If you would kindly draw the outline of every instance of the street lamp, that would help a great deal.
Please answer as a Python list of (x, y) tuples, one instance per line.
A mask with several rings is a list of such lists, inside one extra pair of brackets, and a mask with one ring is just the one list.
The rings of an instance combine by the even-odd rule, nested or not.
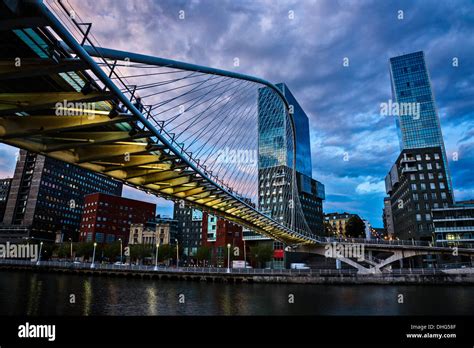
[(246, 244), (245, 239), (243, 239), (244, 249), (244, 267), (247, 268), (246, 253)]
[(97, 244), (95, 241), (94, 243), (93, 256), (92, 263), (90, 268), (94, 268), (95, 266), (94, 264), (95, 260), (96, 248)]
[(70, 249), (71, 263), (73, 260), (73, 247), (72, 240), (73, 239), (69, 238), (70, 245)]
[(230, 273), (230, 250), (231, 244), (229, 243), (227, 244), (228, 254), (228, 262), (227, 273)]
[(41, 256), (43, 243), (41, 240), (40, 245), (40, 247), (38, 259), (36, 264), (39, 265), (41, 260)]
[(177, 269), (179, 266), (179, 244), (178, 239), (175, 239), (176, 245), (176, 256), (177, 260), (176, 263)]
[(119, 238), (120, 244), (120, 263), (123, 264), (122, 251), (122, 240), (123, 239)]
[(158, 253), (159, 245), (160, 244), (156, 243), (156, 250), (155, 261), (155, 265), (154, 270), (157, 271), (158, 269)]

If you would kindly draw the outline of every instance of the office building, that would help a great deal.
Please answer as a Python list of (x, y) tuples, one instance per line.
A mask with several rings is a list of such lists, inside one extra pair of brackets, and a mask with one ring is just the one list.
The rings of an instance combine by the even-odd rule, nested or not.
[(129, 240), (130, 229), (132, 224), (145, 223), (155, 217), (156, 205), (151, 203), (140, 201), (102, 193), (94, 193), (84, 197), (84, 208), (80, 228), (80, 241), (89, 242), (94, 241), (98, 243), (111, 243), (120, 239), (126, 244)]
[(460, 201), (447, 207), (439, 208), (434, 208), (431, 210), (433, 225), (434, 223), (434, 236), (436, 242), (447, 242), (453, 245), (468, 243), (474, 243), (474, 201)]
[(323, 210), (322, 202), (325, 198), (325, 189), (323, 184), (316, 180), (301, 173), (297, 172), (297, 184), (300, 202), (305, 219), (311, 231), (315, 234), (321, 235), (324, 229)]
[(0, 179), (0, 223), (2, 223), (6, 207), (8, 197), (10, 190), (12, 179), (10, 178), (6, 178), (4, 179)]
[[(452, 197), (452, 188), (444, 142), (441, 129), (439, 117), (432, 88), (424, 53), (420, 51), (399, 56), (390, 59), (390, 73), (391, 79), (392, 97), (399, 107), (399, 115), (396, 119), (397, 128), (401, 150), (436, 147), (441, 147), (441, 156), (444, 163), (445, 173), (449, 193)], [(402, 110), (408, 111), (411, 108), (403, 106), (413, 106), (410, 112), (402, 112)]]
[(394, 230), (392, 212), (391, 202), (390, 197), (385, 197), (384, 200), (383, 217), (382, 215), (385, 233), (388, 237), (389, 238), (394, 238)]
[(447, 207), (453, 203), (448, 186), (448, 181), (442, 157), (442, 148), (438, 146), (424, 148), (403, 150), (385, 179), (386, 192), (389, 195), (395, 236), (400, 239), (426, 240), (431, 241), (434, 230), (431, 214), (431, 209)]
[(181, 250), (182, 247), (183, 253), (183, 258), (185, 262), (193, 259), (198, 249), (201, 245), (202, 237), (202, 231), (203, 213), (199, 210), (187, 205), (182, 202), (178, 202), (174, 204), (174, 212), (173, 219), (177, 221), (177, 237), (179, 244)]
[[(258, 97), (259, 142), (259, 200), (258, 205), (259, 209), (284, 224), (291, 225), (291, 216), (288, 203), (284, 198), (292, 195), (287, 191), (291, 188), (285, 183), (285, 178), (291, 177), (293, 162), (292, 142), (290, 134), (290, 125), (286, 118), (284, 104), (270, 88), (260, 88)], [(309, 126), (308, 117), (286, 85), (282, 83), (276, 85), (284, 94), (293, 110), (293, 115), (295, 123), (296, 143), (296, 165), (298, 189), (306, 220), (310, 221), (312, 233), (321, 234), (323, 230), (322, 200), (324, 199), (324, 186), (312, 178), (312, 169)], [(316, 211), (310, 206), (310, 202), (315, 203)]]
[(203, 214), (202, 231), (202, 245), (210, 248), (211, 256), (211, 265), (218, 267), (227, 267), (229, 258), (228, 253), (230, 251), (230, 263), (234, 260), (244, 260), (243, 227), (226, 220), (204, 212)]
[(116, 195), (121, 195), (122, 189), (122, 183), (104, 176), (64, 162), (40, 155), (20, 150), (19, 155), (6, 206), (3, 224), (0, 228), (0, 238), (10, 240), (29, 238), (47, 241), (55, 241), (57, 233), (62, 241), (71, 238), (78, 241), (81, 218), (84, 202), (84, 196), (91, 193), (100, 192)]

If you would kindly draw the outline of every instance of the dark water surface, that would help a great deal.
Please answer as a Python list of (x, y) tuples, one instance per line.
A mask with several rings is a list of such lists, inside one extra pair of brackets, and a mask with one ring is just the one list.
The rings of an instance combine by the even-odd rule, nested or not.
[[(472, 315), (474, 311), (474, 286), (394, 285), (301, 285), (276, 284), (231, 284), (162, 280), (149, 280), (73, 275), (65, 275), (50, 273), (13, 272), (0, 271), (0, 315)], [(70, 303), (71, 294), (75, 295), (75, 304)], [(399, 294), (403, 295), (403, 304), (398, 303)], [(289, 303), (291, 299), (294, 295), (294, 303)]]

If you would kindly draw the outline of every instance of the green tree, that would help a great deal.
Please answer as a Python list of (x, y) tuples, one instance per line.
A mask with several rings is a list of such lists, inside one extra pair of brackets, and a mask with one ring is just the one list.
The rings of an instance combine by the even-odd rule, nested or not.
[(59, 245), (58, 245), (56, 250), (55, 253), (56, 254), (58, 258), (69, 258), (70, 256), (70, 244), (68, 243), (63, 243)]
[[(110, 260), (108, 261), (114, 262), (121, 254), (121, 245), (119, 241), (115, 241), (115, 242), (109, 244), (105, 244), (103, 248), (104, 256)], [(124, 251), (122, 249), (122, 256)]]
[(176, 256), (176, 249), (175, 247), (168, 244), (162, 244), (164, 245), (160, 245), (158, 252), (159, 256), (158, 254), (159, 261), (162, 261), (167, 260), (171, 258), (175, 258)]
[(258, 245), (251, 247), (250, 248), (250, 256), (253, 261), (257, 263), (260, 268), (266, 264), (264, 263), (271, 261), (273, 256), (273, 248), (271, 245), (267, 244), (260, 244), (262, 245)]
[(365, 224), (360, 217), (356, 215), (357, 216), (352, 216), (348, 221), (346, 225), (346, 237), (351, 238), (359, 238), (364, 237), (365, 233)]
[(332, 225), (331, 224), (327, 222), (324, 222), (323, 224), (324, 226), (325, 236), (332, 237), (334, 237), (336, 233), (334, 232), (336, 232)]
[(94, 247), (94, 243), (92, 242), (78, 242), (80, 243), (76, 243), (76, 249), (75, 247), (76, 252), (76, 256), (83, 257), (86, 259), (88, 259), (92, 257)]
[(211, 252), (210, 248), (206, 246), (202, 246), (198, 248), (196, 253), (196, 257), (198, 261), (202, 261), (206, 260), (206, 261), (210, 260)]
[(141, 262), (144, 258), (153, 256), (154, 248), (152, 245), (139, 244), (135, 244), (133, 245), (129, 245), (130, 251), (130, 258), (134, 260), (137, 260)]

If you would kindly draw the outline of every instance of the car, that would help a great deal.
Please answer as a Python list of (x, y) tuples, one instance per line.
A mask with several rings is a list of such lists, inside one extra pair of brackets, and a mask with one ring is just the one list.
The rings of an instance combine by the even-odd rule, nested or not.
[(74, 261), (73, 264), (81, 264), (81, 262), (79, 261)]

